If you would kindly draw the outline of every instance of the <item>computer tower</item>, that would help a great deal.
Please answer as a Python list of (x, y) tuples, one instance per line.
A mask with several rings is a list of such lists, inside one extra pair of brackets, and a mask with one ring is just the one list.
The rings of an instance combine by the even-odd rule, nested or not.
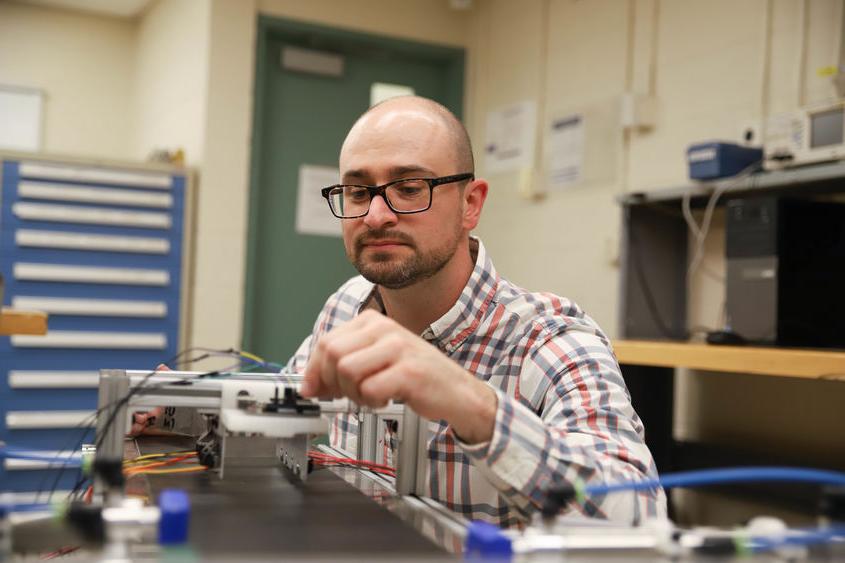
[(729, 326), (733, 331), (752, 343), (788, 346), (845, 348), (845, 204), (823, 201), (798, 200), (773, 197), (758, 197), (729, 200), (726, 207), (726, 256), (727, 260), (726, 309)]

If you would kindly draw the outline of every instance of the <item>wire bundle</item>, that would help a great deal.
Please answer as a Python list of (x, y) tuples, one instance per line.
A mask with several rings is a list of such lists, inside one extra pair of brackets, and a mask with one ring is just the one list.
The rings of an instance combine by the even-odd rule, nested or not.
[[(124, 474), (128, 477), (141, 474), (166, 474), (196, 472), (207, 470), (206, 466), (197, 463), (196, 458), (197, 452), (168, 452), (170, 453), (151, 454), (139, 456), (131, 460), (124, 461)], [(194, 462), (189, 465), (184, 465), (177, 467), (169, 467), (171, 466), (182, 463), (187, 461)]]
[(353, 458), (334, 456), (314, 450), (308, 452), (309, 460), (313, 463), (314, 467), (321, 467), (340, 466), (361, 468), (366, 469), (375, 473), (396, 478), (396, 469), (388, 465), (379, 464)]
[[(127, 395), (109, 404), (102, 407), (79, 423), (74, 429), (81, 431), (81, 436), (71, 451), (78, 451), (89, 434), (89, 429), (101, 415), (107, 417), (102, 436), (114, 422), (118, 412), (141, 388), (150, 389), (182, 384), (194, 379), (226, 377), (233, 371), (241, 369), (245, 362), (253, 369), (260, 367), (271, 369), (282, 368), (279, 364), (268, 362), (253, 354), (232, 348), (220, 350), (200, 347), (193, 347), (181, 351), (162, 363), (166, 365), (172, 365), (177, 368), (186, 366), (213, 357), (235, 357), (238, 361), (233, 365), (223, 369), (213, 370), (172, 381), (148, 385), (148, 381), (159, 372), (155, 370), (150, 371), (135, 388), (131, 389)], [(49, 491), (48, 502), (50, 501), (58, 486), (60, 478), (66, 469), (77, 466), (70, 463), (66, 458), (57, 472)], [(88, 479), (81, 474), (70, 494), (72, 498), (84, 491), (84, 486)], [(41, 492), (45, 490), (47, 476), (46, 473), (38, 489), (37, 499), (41, 496)], [(98, 448), (102, 445), (102, 438), (95, 443)], [(59, 451), (59, 456), (69, 449), (64, 448)], [(200, 351), (199, 356), (189, 356)], [(288, 379), (283, 374), (278, 377)]]

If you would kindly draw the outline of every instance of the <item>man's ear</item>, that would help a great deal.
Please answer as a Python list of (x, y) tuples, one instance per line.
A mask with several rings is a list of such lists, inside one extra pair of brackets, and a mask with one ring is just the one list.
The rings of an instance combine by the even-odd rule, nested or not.
[(482, 179), (476, 179), (468, 183), (463, 190), (463, 212), (462, 223), (465, 230), (469, 232), (473, 230), (478, 224), (488, 190), (488, 183)]

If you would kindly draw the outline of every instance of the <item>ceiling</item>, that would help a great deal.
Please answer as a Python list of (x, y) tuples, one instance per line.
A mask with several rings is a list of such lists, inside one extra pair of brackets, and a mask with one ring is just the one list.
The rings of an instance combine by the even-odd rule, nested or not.
[(142, 12), (152, 0), (23, 0), (25, 3), (76, 11), (80, 11), (108, 16), (126, 18), (133, 18)]

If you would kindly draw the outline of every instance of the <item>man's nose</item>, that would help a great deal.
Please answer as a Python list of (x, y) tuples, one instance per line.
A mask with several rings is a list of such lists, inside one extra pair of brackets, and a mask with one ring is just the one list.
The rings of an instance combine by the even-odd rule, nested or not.
[(372, 229), (377, 229), (382, 228), (387, 225), (394, 225), (397, 221), (397, 214), (392, 211), (388, 205), (384, 196), (374, 196), (371, 202), (369, 212), (364, 218), (364, 223)]

